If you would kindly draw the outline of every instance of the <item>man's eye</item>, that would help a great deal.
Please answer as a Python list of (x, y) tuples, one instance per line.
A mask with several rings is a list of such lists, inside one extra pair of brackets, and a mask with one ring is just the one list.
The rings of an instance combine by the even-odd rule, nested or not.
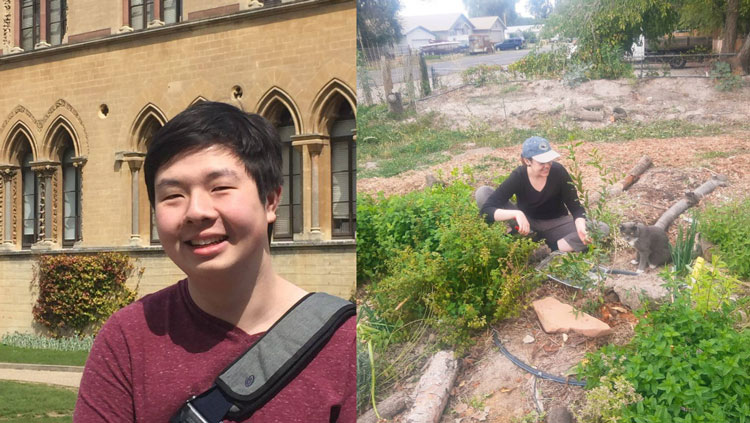
[(230, 186), (218, 186), (214, 188), (213, 187), (213, 191), (223, 191), (228, 190), (234, 188)]
[(165, 201), (175, 199), (181, 197), (181, 195), (179, 194), (170, 194), (162, 197), (162, 201)]

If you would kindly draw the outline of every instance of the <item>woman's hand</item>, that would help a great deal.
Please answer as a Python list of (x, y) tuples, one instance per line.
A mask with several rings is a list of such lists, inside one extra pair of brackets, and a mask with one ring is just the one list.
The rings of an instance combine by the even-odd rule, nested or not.
[(590, 244), (591, 240), (588, 235), (586, 227), (586, 219), (582, 218), (575, 219), (575, 224), (577, 231), (579, 237), (584, 245)]
[(518, 210), (515, 215), (515, 219), (517, 223), (517, 229), (520, 234), (525, 236), (530, 233), (530, 225), (526, 216), (522, 211)]

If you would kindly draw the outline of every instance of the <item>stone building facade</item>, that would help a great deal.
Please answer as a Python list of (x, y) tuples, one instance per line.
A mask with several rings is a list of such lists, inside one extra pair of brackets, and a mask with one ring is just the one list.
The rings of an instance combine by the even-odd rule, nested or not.
[(0, 333), (32, 330), (33, 268), (38, 254), (87, 254), (103, 251), (120, 251), (129, 254), (144, 271), (137, 282), (140, 296), (155, 291), (185, 277), (162, 252), (153, 223), (141, 168), (149, 137), (170, 118), (198, 100), (223, 101), (268, 118), (279, 130), (284, 146), (284, 190), (271, 249), (276, 271), (306, 289), (350, 297), (355, 287), (355, 192), (356, 163), (355, 32), (356, 6), (354, 0), (269, 0), (265, 1), (193, 0), (0, 0), (0, 191)]

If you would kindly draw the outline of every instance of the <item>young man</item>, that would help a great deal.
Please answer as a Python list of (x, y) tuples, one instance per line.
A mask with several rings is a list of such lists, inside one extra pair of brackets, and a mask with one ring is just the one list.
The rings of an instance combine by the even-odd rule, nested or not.
[[(144, 298), (115, 313), (98, 333), (82, 378), (74, 419), (76, 423), (101, 422), (167, 422), (190, 398), (211, 388), (218, 375), (238, 358), (307, 293), (275, 273), (271, 265), (268, 230), (275, 219), (281, 191), (281, 144), (274, 128), (260, 116), (247, 114), (225, 103), (202, 102), (178, 114), (155, 135), (148, 148), (144, 169), (148, 194), (155, 211), (157, 229), (165, 252), (188, 278)], [(249, 417), (225, 421), (258, 422), (354, 422), (356, 418), (356, 368), (355, 317), (341, 325), (308, 365), (269, 401)]]

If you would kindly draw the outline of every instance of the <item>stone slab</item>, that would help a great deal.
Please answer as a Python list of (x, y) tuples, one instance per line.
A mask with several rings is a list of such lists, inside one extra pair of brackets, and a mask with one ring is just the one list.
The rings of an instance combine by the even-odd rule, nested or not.
[(587, 314), (580, 311), (576, 312), (572, 306), (563, 303), (552, 297), (548, 297), (533, 302), (533, 307), (538, 317), (545, 332), (550, 333), (560, 333), (577, 332), (589, 337), (595, 337), (607, 335), (612, 333), (612, 329), (605, 323)]

